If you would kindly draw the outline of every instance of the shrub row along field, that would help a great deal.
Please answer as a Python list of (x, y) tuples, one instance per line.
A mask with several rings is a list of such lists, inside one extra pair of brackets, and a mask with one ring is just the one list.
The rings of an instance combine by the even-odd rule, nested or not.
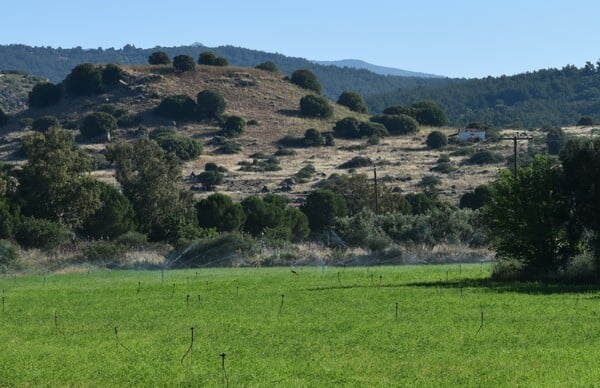
[(490, 268), (486, 265), (348, 268), (200, 269), (196, 270), (92, 272), (86, 274), (46, 275), (0, 278), (2, 302), (0, 317), (0, 386), (110, 386), (121, 385), (144, 386), (242, 386), (347, 386), (468, 385), (477, 386), (522, 385), (559, 386), (596, 384), (600, 375), (597, 365), (599, 333), (595, 328), (599, 301), (597, 289), (544, 286), (537, 283), (490, 284), (487, 278)]

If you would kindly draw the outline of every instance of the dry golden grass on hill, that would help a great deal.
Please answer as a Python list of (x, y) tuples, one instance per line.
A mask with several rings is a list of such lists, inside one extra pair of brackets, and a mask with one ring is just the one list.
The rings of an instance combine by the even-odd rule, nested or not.
[[(11, 161), (12, 153), (18, 146), (19, 138), (29, 131), (20, 128), (19, 120), (36, 118), (45, 115), (54, 115), (64, 122), (76, 127), (87, 113), (93, 112), (102, 104), (112, 104), (142, 115), (142, 125), (150, 130), (163, 126), (175, 127), (178, 132), (199, 139), (205, 143), (205, 153), (195, 160), (185, 163), (183, 170), (184, 178), (201, 172), (208, 161), (224, 166), (229, 170), (223, 183), (217, 189), (238, 199), (265, 191), (276, 192), (284, 180), (291, 177), (307, 164), (313, 164), (317, 172), (310, 182), (292, 185), (292, 190), (284, 194), (301, 198), (318, 181), (336, 173), (364, 173), (373, 176), (373, 167), (358, 168), (352, 171), (337, 169), (339, 165), (359, 155), (370, 157), (377, 166), (378, 177), (389, 187), (405, 192), (421, 191), (417, 184), (424, 175), (436, 175), (442, 180), (441, 193), (444, 198), (455, 203), (460, 195), (493, 178), (499, 169), (505, 167), (506, 163), (480, 166), (464, 165), (465, 156), (450, 156), (450, 162), (457, 168), (454, 172), (443, 174), (430, 171), (442, 154), (450, 154), (457, 146), (452, 145), (442, 150), (430, 150), (425, 147), (425, 137), (434, 128), (423, 128), (415, 135), (382, 138), (380, 143), (352, 151), (347, 147), (366, 145), (366, 140), (346, 140), (336, 139), (334, 147), (305, 148), (297, 149), (295, 155), (278, 157), (282, 170), (270, 172), (241, 172), (239, 162), (253, 160), (250, 156), (258, 152), (271, 155), (279, 149), (276, 142), (286, 135), (302, 136), (308, 127), (330, 132), (337, 120), (350, 116), (366, 121), (370, 116), (355, 113), (334, 103), (334, 117), (327, 120), (306, 119), (299, 115), (299, 100), (310, 92), (285, 81), (282, 75), (248, 68), (197, 66), (196, 71), (177, 75), (167, 66), (124, 66), (127, 84), (100, 96), (75, 99), (65, 99), (58, 105), (50, 108), (22, 111), (1, 131), (0, 160)], [(255, 120), (259, 124), (247, 126), (245, 133), (236, 140), (242, 147), (241, 153), (230, 155), (215, 154), (215, 146), (206, 145), (219, 129), (215, 124), (200, 122), (177, 122), (157, 116), (152, 111), (165, 96), (185, 93), (195, 100), (197, 93), (206, 89), (217, 90), (227, 101), (226, 114), (240, 115), (247, 120)], [(512, 142), (504, 141), (496, 143), (481, 143), (470, 145), (475, 148), (493, 150), (507, 157), (512, 154)], [(93, 174), (106, 181), (115, 182), (112, 170), (101, 170)], [(128, 140), (132, 138), (134, 129), (120, 131), (113, 139)], [(84, 142), (83, 146), (91, 150), (100, 151), (106, 144)], [(590, 130), (578, 128), (567, 132), (584, 135)], [(447, 135), (457, 132), (456, 128), (442, 128)], [(520, 152), (527, 149), (527, 142), (520, 142)], [(542, 132), (530, 132), (533, 136), (544, 137)], [(198, 191), (197, 196), (204, 196), (210, 193)], [(186, 183), (191, 187), (195, 184), (188, 178)]]

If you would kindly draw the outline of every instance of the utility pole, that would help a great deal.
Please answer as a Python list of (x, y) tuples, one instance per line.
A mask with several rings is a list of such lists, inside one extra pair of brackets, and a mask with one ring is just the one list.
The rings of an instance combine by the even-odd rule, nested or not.
[(376, 166), (373, 167), (374, 177), (374, 185), (375, 205), (375, 213), (378, 214), (379, 214), (379, 209), (378, 190), (378, 186), (377, 175)]
[(534, 139), (530, 136), (525, 134), (526, 133), (522, 133), (520, 134), (516, 134), (512, 136), (502, 137), (500, 137), (500, 140), (511, 140), (513, 141), (514, 171), (513, 171), (515, 176), (517, 176), (518, 163), (517, 158), (517, 141), (521, 140), (525, 140), (528, 141)]

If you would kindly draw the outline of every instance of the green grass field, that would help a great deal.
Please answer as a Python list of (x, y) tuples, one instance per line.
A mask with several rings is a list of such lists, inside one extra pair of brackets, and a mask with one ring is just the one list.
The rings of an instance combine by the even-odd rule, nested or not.
[[(536, 284), (493, 285), (483, 279), (489, 276), (489, 267), (477, 265), (354, 268), (294, 268), (276, 268), (210, 269), (166, 271), (163, 277), (160, 271), (100, 271), (81, 274), (11, 277), (0, 278), (3, 302), (0, 314), (0, 386), (283, 386), (516, 386), (594, 386), (600, 381), (600, 293), (590, 287), (569, 288)], [(191, 336), (194, 326), (194, 341), (190, 351)]]

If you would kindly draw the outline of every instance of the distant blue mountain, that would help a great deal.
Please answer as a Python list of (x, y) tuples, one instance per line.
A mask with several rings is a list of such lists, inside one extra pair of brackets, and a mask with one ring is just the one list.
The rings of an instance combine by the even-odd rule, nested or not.
[(343, 59), (345, 60), (329, 61), (319, 61), (313, 60), (312, 62), (326, 66), (331, 65), (339, 67), (345, 67), (359, 69), (365, 69), (377, 74), (384, 75), (389, 75), (405, 77), (437, 78), (444, 78), (444, 76), (418, 72), (414, 72), (400, 69), (380, 66), (371, 64), (361, 60), (353, 59)]

